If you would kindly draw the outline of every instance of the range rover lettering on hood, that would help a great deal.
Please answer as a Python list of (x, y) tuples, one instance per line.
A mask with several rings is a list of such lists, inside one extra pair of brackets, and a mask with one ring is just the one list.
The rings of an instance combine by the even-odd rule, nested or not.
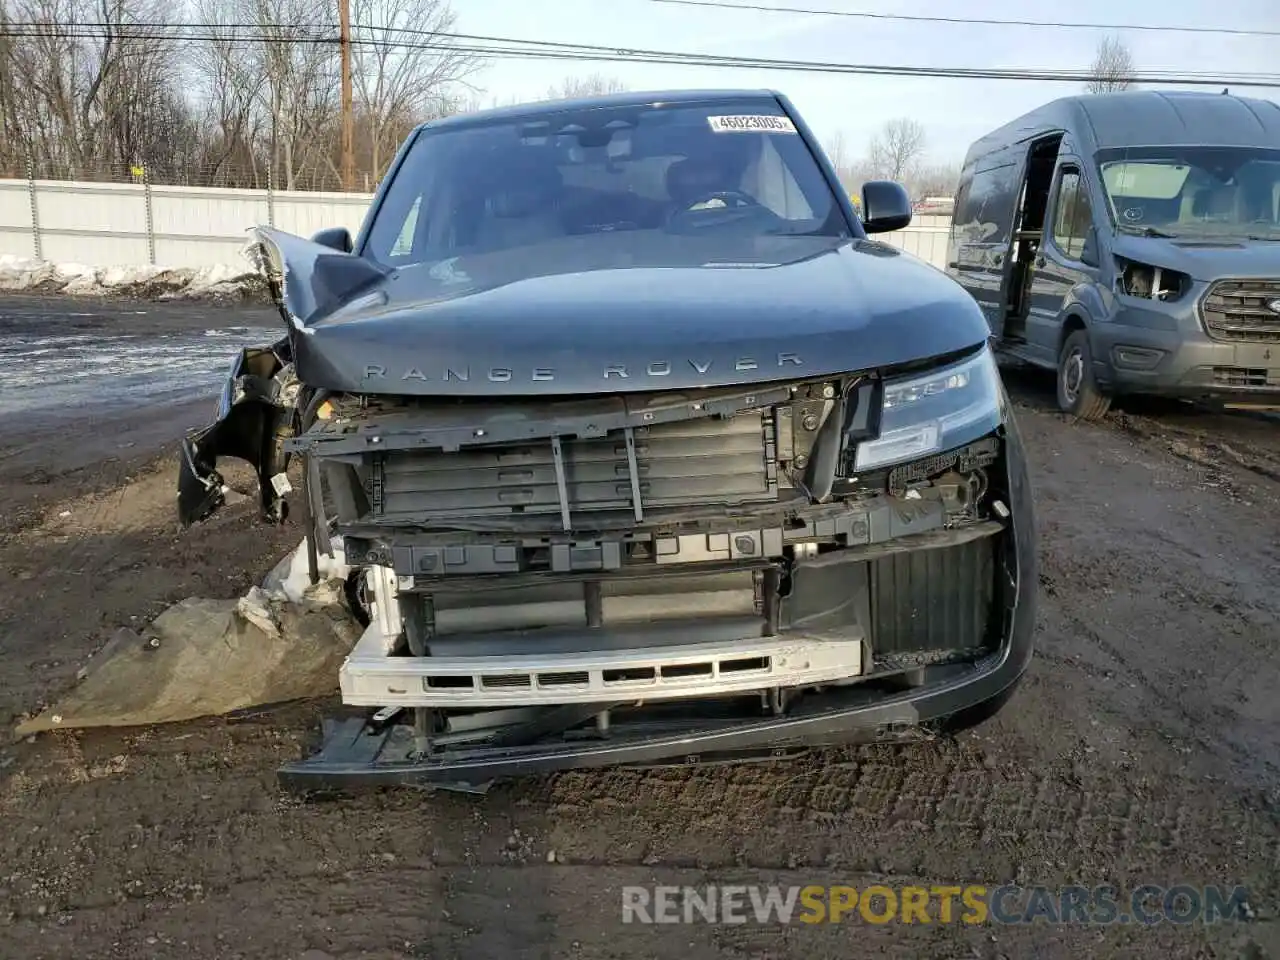
[[(449, 367), (429, 373), (420, 367), (410, 367), (398, 372), (379, 364), (365, 364), (364, 369), (364, 380), (392, 380), (429, 382), (433, 380), (467, 382), (471, 380), (472, 371), (470, 366)], [(671, 375), (677, 363), (670, 360), (654, 360), (642, 366), (617, 363), (605, 364), (601, 379), (629, 379), (633, 377), (663, 377)], [(509, 367), (488, 367), (483, 372), (483, 377), (492, 383), (552, 381), (556, 379), (555, 368), (537, 367), (519, 370)], [(763, 369), (768, 364), (751, 357), (736, 357), (730, 367), (736, 372), (746, 372)], [(691, 369), (700, 375), (709, 375), (713, 370), (720, 372), (714, 360), (690, 359), (685, 361)], [(805, 362), (795, 353), (777, 353), (773, 365), (779, 368), (791, 366), (801, 367)]]

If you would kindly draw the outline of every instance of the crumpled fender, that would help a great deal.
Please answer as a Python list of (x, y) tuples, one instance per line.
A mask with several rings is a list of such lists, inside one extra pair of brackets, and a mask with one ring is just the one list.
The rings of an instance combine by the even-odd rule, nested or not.
[(328, 315), (384, 279), (392, 272), (392, 268), (379, 264), (353, 253), (345, 253), (307, 239), (270, 227), (254, 227), (245, 254), (266, 280), (273, 299), (292, 335), (307, 335), (314, 320)]
[(215, 422), (191, 433), (183, 440), (178, 487), (179, 524), (185, 528), (214, 514), (225, 502), (225, 484), (216, 467), (221, 458), (234, 457), (248, 462), (258, 475), (262, 519), (275, 524), (286, 519), (285, 481), (278, 490), (273, 480), (286, 472), (290, 458), (283, 445), (298, 427), (298, 393), (305, 388), (296, 375), (297, 348), (311, 332), (309, 323), (338, 309), (356, 295), (386, 277), (391, 268), (270, 227), (253, 227), (244, 254), (266, 280), (273, 301), (287, 327), (287, 336), (272, 345), (245, 349), (234, 359), (219, 401)]
[(288, 512), (283, 496), (288, 487), (277, 489), (272, 479), (285, 474), (290, 458), (283, 444), (293, 433), (299, 385), (294, 374), (291, 348), (287, 338), (268, 347), (243, 348), (233, 362), (218, 403), (216, 421), (189, 434), (183, 439), (178, 484), (178, 516), (182, 528), (208, 518), (225, 503), (225, 483), (216, 466), (220, 458), (233, 457), (249, 462), (258, 476), (261, 517), (271, 523), (283, 522)]

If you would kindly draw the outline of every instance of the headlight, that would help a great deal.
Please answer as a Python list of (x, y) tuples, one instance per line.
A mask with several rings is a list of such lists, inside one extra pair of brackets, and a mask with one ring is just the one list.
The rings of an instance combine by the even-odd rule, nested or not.
[(994, 430), (1003, 421), (1004, 411), (998, 371), (989, 348), (984, 347), (979, 354), (962, 362), (921, 375), (889, 380), (884, 384), (879, 438), (858, 444), (853, 468), (858, 472), (912, 460), (969, 443)]

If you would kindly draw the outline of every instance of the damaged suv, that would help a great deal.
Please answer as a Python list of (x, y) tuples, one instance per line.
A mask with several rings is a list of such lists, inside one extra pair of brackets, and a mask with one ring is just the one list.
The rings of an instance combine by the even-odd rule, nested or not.
[(458, 116), (420, 126), (401, 148), (355, 240), (338, 228), (308, 240), (260, 227), (250, 248), (270, 284), (288, 335), (237, 358), (215, 424), (186, 438), (178, 502), (183, 524), (202, 520), (221, 504), (220, 457), (242, 457), (258, 470), (264, 518), (283, 521), (289, 457), (302, 456), (304, 482), (295, 499), (313, 557), (340, 549), (361, 578), (368, 626), (340, 672), (343, 703), (366, 709), (330, 728), (322, 751), (281, 771), (289, 785), (416, 782), (467, 786), (507, 775), (572, 767), (781, 756), (815, 746), (930, 736), (987, 718), (1008, 699), (1031, 658), (1036, 582), (1034, 521), (1022, 447), (977, 304), (947, 275), (867, 235), (905, 227), (912, 215), (905, 191), (886, 181), (864, 185), (860, 220), (809, 130), (786, 97), (770, 92), (683, 92), (554, 102)]

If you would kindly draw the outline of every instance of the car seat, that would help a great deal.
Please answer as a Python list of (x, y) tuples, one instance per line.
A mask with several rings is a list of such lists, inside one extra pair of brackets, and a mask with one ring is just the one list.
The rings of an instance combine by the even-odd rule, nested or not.
[(564, 183), (561, 172), (550, 159), (520, 158), (497, 164), (488, 171), (486, 192), (475, 234), (475, 245), (482, 250), (496, 250), (527, 245), (562, 236), (565, 232), (559, 215)]
[(1235, 187), (1224, 186), (1220, 187), (1206, 187), (1198, 189), (1193, 196), (1192, 205), (1192, 216), (1194, 220), (1214, 221), (1231, 220), (1235, 218), (1237, 195)]

